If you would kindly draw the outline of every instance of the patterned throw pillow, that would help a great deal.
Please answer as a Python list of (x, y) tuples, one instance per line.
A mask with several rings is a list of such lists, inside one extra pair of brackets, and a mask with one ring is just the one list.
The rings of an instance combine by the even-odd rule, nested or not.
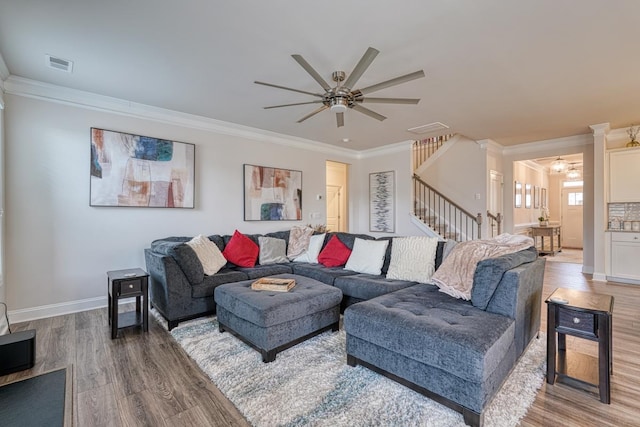
[(329, 241), (325, 247), (318, 256), (318, 262), (326, 267), (336, 267), (345, 265), (350, 256), (352, 251), (336, 236), (334, 235)]
[(309, 227), (303, 226), (294, 226), (290, 231), (288, 248), (287, 257), (293, 259), (305, 253), (309, 246), (310, 240), (313, 233), (313, 229)]
[(428, 284), (435, 270), (435, 256), (438, 242), (437, 238), (418, 236), (410, 236), (412, 237), (393, 238), (391, 256), (391, 262), (386, 277), (390, 279), (394, 279), (412, 281)]
[(259, 253), (259, 246), (248, 237), (236, 230), (235, 230), (234, 234), (222, 253), (225, 258), (230, 262), (241, 267), (254, 267)]
[(195, 237), (188, 242), (185, 243), (192, 248), (202, 265), (205, 275), (212, 275), (218, 272), (227, 262), (227, 261), (220, 251), (216, 244), (202, 234)]

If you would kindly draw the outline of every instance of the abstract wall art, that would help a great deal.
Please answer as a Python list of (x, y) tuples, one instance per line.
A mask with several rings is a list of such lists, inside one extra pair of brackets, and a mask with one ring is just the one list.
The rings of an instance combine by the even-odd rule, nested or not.
[(90, 198), (90, 206), (154, 207), (175, 208), (194, 208), (194, 179), (195, 145), (191, 144), (95, 128), (91, 128)]
[(253, 221), (302, 220), (302, 172), (293, 170), (244, 164), (244, 221)]
[(370, 173), (369, 183), (370, 201), (370, 231), (375, 232), (387, 232), (391, 233), (395, 232), (395, 171), (380, 172)]

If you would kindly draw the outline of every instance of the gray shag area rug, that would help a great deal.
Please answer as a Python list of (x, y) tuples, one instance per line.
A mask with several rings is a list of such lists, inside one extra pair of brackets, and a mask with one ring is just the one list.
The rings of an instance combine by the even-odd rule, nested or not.
[[(257, 427), (294, 426), (464, 426), (462, 415), (415, 392), (361, 366), (351, 367), (346, 364), (345, 331), (326, 332), (278, 354), (274, 362), (264, 364), (259, 353), (229, 333), (219, 333), (216, 317), (207, 317), (182, 323), (169, 333), (239, 410), (251, 424)], [(526, 413), (543, 382), (545, 370), (545, 338), (542, 332), (540, 338), (534, 340), (485, 412), (485, 426), (515, 426)], [(167, 321), (159, 321), (165, 328)], [(153, 314), (158, 317), (158, 313), (152, 309)]]

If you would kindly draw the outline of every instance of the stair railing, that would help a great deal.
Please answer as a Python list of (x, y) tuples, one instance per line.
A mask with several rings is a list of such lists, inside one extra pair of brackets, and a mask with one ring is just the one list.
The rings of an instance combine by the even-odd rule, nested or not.
[(489, 230), (491, 234), (491, 238), (501, 234), (502, 227), (501, 225), (503, 218), (502, 214), (498, 213), (494, 215), (489, 211), (487, 209), (487, 214)]
[(429, 138), (413, 142), (413, 170), (415, 171), (447, 141), (456, 135), (454, 134), (443, 135)]
[(474, 215), (465, 210), (432, 187), (421, 179), (418, 175), (413, 174), (413, 183), (414, 215), (435, 231), (439, 233), (442, 237), (460, 241), (480, 239), (481, 235), (482, 216), (481, 213)]

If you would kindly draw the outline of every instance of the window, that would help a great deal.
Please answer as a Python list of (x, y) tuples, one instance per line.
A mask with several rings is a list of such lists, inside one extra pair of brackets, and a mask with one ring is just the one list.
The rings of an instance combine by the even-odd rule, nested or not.
[(583, 181), (564, 181), (563, 183), (563, 187), (565, 188), (576, 187), (582, 187), (583, 185)]
[(582, 206), (583, 204), (583, 193), (581, 192), (571, 192), (569, 193), (568, 194), (568, 206)]

